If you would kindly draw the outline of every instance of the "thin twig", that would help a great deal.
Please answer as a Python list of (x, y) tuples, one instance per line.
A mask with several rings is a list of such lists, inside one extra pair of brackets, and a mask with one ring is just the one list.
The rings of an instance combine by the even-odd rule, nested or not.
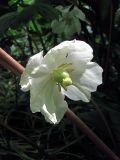
[(40, 147), (38, 146), (34, 143), (27, 137), (23, 135), (23, 134), (12, 128), (4, 123), (0, 121), (0, 126), (10, 131), (16, 135), (22, 138), (23, 139), (32, 146), (33, 146), (33, 148), (40, 150)]
[(37, 32), (38, 32), (41, 44), (42, 45), (44, 54), (43, 54), (44, 56), (47, 52), (47, 50), (43, 41), (41, 33), (38, 28), (34, 20), (32, 20), (32, 22)]
[(30, 35), (28, 27), (26, 27), (27, 34), (27, 38), (29, 43), (29, 48), (32, 56), (34, 53), (32, 43), (31, 35)]
[(37, 44), (35, 40), (33, 40), (33, 43), (36, 49), (37, 53), (41, 50), (39, 49)]

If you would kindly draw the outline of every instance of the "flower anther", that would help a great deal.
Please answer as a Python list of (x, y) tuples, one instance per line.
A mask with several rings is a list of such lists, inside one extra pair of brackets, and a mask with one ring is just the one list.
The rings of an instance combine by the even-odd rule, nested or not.
[(74, 70), (70, 68), (65, 69), (67, 68), (65, 67), (69, 67), (68, 66), (73, 64), (62, 64), (62, 65), (58, 67), (58, 68), (53, 70), (51, 74), (52, 79), (59, 85), (60, 85), (66, 90), (67, 90), (67, 86), (72, 85), (72, 78), (71, 80), (69, 72), (72, 72)]

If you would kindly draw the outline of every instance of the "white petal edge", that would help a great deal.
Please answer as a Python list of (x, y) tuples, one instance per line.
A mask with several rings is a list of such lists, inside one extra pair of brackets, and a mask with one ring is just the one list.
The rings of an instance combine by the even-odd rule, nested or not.
[[(31, 87), (30, 94), (31, 95), (30, 102), (30, 106), (32, 113), (39, 112), (41, 112), (44, 116), (46, 121), (52, 124), (58, 124), (63, 117), (67, 109), (67, 104), (64, 100), (64, 95), (61, 94), (58, 89), (58, 86), (56, 86), (55, 82), (50, 80), (43, 79), (40, 84), (39, 80), (40, 81), (39, 79), (37, 84), (37, 80), (34, 80), (34, 82)], [(38, 85), (39, 87), (39, 92), (38, 89)]]
[(48, 95), (45, 102), (45, 103), (42, 108), (41, 111), (41, 112), (44, 116), (47, 122), (55, 124), (58, 124), (60, 122), (64, 115), (67, 110), (68, 107), (66, 101), (64, 101), (64, 97), (59, 91), (57, 86), (55, 86), (52, 92), (53, 93), (48, 93), (49, 97), (48, 99)]
[(47, 87), (49, 83), (48, 84), (49, 80), (49, 76), (44, 76), (37, 78), (33, 78), (32, 80), (32, 84), (30, 90), (30, 108), (32, 112), (32, 113), (39, 112), (40, 112), (42, 107), (44, 103), (44, 100), (46, 88)]
[[(82, 75), (79, 80), (79, 82), (77, 81), (80, 85), (82, 87), (85, 89), (90, 90), (88, 91), (92, 92), (96, 91), (98, 85), (102, 84), (102, 74), (103, 70), (97, 63), (93, 62), (89, 62), (87, 65), (87, 67), (85, 71)], [(76, 79), (78, 79), (77, 77)]]
[(60, 52), (64, 54), (66, 56), (67, 54), (69, 58), (70, 55), (70, 59), (73, 59), (74, 61), (73, 56), (75, 59), (74, 54), (78, 55), (77, 56), (76, 60), (77, 59), (79, 58), (79, 60), (89, 62), (93, 57), (93, 50), (90, 45), (83, 41), (75, 40), (71, 40), (73, 41), (65, 41), (56, 46), (50, 50), (49, 51), (46, 56), (49, 56), (51, 54), (55, 54), (53, 55), (58, 54), (59, 56)]
[(43, 59), (43, 51), (41, 51), (41, 52), (31, 57), (30, 58), (28, 61), (28, 62), (24, 71), (22, 75), (21, 76), (20, 82), (21, 88), (21, 90), (26, 92), (26, 91), (30, 90), (31, 82), (31, 76), (30, 75), (37, 66), (38, 68), (38, 65), (40, 65)]
[(61, 90), (63, 94), (64, 94), (69, 98), (72, 100), (79, 101), (77, 100), (81, 100), (85, 102), (89, 102), (90, 100), (91, 95), (90, 92), (83, 92), (83, 90), (79, 90), (81, 89), (76, 87), (77, 86), (71, 85), (67, 87), (67, 91), (62, 88), (62, 90)]

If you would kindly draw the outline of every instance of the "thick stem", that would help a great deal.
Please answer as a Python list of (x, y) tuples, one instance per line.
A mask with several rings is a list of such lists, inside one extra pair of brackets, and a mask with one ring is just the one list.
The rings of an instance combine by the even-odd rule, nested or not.
[(19, 76), (21, 75), (17, 72), (18, 71), (13, 68), (0, 57), (0, 65), (4, 67), (6, 69), (8, 69), (17, 75), (19, 75)]
[[(104, 143), (89, 127), (79, 118), (69, 109), (68, 109), (66, 113), (66, 115), (73, 123), (77, 125), (84, 134), (88, 136), (91, 141), (95, 144), (107, 155), (113, 160), (120, 160), (120, 158), (113, 152), (112, 151), (109, 147), (105, 144)], [(15, 71), (16, 70), (19, 76), (23, 73), (24, 69), (24, 67), (22, 66), (15, 60), (4, 51), (5, 50), (0, 49), (0, 58), (2, 58), (2, 62), (3, 61), (7, 64), (9, 64), (8, 66), (6, 65), (6, 68), (11, 70), (12, 67), (12, 71)], [(10, 65), (10, 69), (9, 67)]]
[(0, 49), (0, 63), (3, 64), (4, 67), (6, 67), (6, 69), (9, 69), (19, 76), (23, 73), (24, 69), (24, 67), (20, 64), (8, 54), (1, 48)]

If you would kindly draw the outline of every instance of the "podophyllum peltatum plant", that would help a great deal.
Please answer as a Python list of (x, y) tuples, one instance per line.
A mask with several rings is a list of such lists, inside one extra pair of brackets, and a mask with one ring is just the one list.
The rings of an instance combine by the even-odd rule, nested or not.
[[(0, 47), (0, 64), (9, 69), (21, 77), (20, 83), (22, 91), (26, 91), (30, 90), (30, 107), (32, 112), (41, 112), (44, 116), (47, 122), (55, 124), (60, 122), (64, 115), (65, 114), (74, 123), (79, 127), (81, 131), (89, 137), (92, 141), (96, 145), (113, 160), (120, 160), (120, 159), (88, 126), (69, 109), (66, 101), (65, 100), (65, 96), (71, 99), (76, 101), (78, 100), (82, 100), (86, 102), (89, 102), (91, 98), (91, 92), (96, 91), (98, 85), (102, 84), (102, 68), (96, 63), (91, 61), (93, 57), (93, 51), (91, 47), (85, 42), (76, 40), (70, 41), (65, 41), (48, 51), (48, 52), (43, 58), (43, 51), (31, 57), (28, 62), (25, 69), (15, 60), (4, 51)], [(11, 130), (13, 132), (20, 136), (20, 134), (1, 122), (0, 123), (1, 126)], [(31, 144), (37, 148), (35, 144), (22, 135), (21, 137)]]
[(81, 100), (89, 103), (91, 96), (91, 92), (96, 91), (97, 86), (102, 83), (102, 68), (96, 63), (91, 61), (93, 57), (93, 51), (91, 47), (85, 42), (76, 40), (70, 41), (65, 41), (61, 43), (57, 46), (48, 51), (48, 52), (43, 58), (43, 51), (31, 57), (29, 60), (25, 70), (21, 77), (20, 85), (22, 90), (26, 91), (30, 90), (30, 107), (32, 112), (41, 112), (44, 116), (47, 121), (55, 124), (60, 122), (64, 115), (66, 111), (68, 106), (66, 101), (64, 100), (65, 96), (73, 100)]

